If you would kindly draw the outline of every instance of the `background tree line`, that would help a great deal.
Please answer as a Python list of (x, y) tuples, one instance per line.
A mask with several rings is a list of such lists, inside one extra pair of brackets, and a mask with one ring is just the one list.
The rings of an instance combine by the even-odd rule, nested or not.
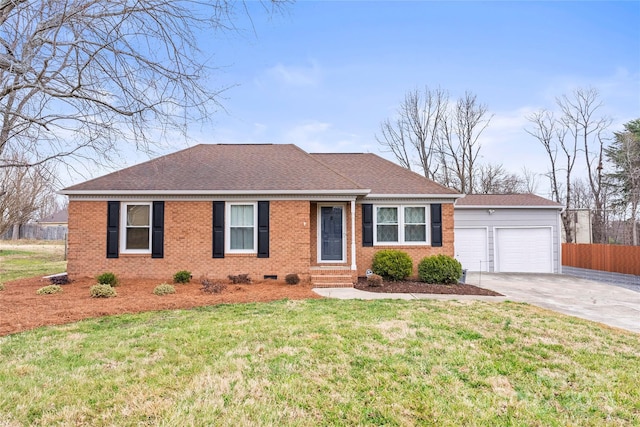
[[(590, 209), (593, 243), (629, 243), (638, 246), (638, 205), (640, 201), (640, 119), (629, 121), (622, 130), (611, 131), (611, 118), (601, 115), (602, 102), (596, 89), (588, 88), (575, 90), (556, 99), (556, 110), (543, 109), (527, 117), (530, 124), (525, 131), (538, 141), (547, 154), (549, 169), (544, 176), (548, 179), (550, 191), (547, 197), (563, 205), (562, 222), (567, 242), (575, 242), (573, 215), (576, 209)], [(475, 95), (468, 92), (453, 102), (447, 90), (426, 88), (407, 92), (394, 117), (383, 121), (376, 139), (384, 150), (390, 151), (401, 165), (443, 185), (465, 194), (535, 193), (538, 186), (538, 175), (523, 167), (519, 174), (507, 171), (502, 164), (484, 163), (479, 155), (482, 148), (480, 136), (489, 125), (492, 117), (486, 105), (480, 103)]]

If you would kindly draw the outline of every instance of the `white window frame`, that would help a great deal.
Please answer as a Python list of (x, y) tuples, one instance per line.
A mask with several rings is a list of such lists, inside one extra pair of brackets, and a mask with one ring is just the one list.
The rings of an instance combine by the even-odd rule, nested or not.
[[(374, 204), (373, 221), (373, 234), (374, 246), (424, 246), (430, 244), (430, 205), (414, 204)], [(398, 240), (394, 242), (384, 241), (378, 242), (377, 237), (378, 221), (377, 223), (378, 213), (378, 208), (396, 208), (398, 213)], [(405, 213), (405, 208), (413, 208), (411, 207), (423, 208), (425, 212), (425, 241), (405, 241), (405, 223), (404, 219)]]
[[(120, 252), (124, 254), (149, 254), (153, 251), (151, 247), (152, 241), (152, 229), (153, 207), (151, 202), (121, 202), (120, 227)], [(149, 231), (148, 249), (127, 249), (127, 228), (132, 228), (127, 226), (127, 206), (149, 206), (149, 223), (148, 227)], [(141, 226), (136, 228), (142, 228)]]
[[(257, 202), (226, 202), (225, 213), (226, 218), (225, 221), (225, 252), (232, 254), (257, 254), (257, 237), (258, 233), (257, 220)], [(243, 249), (231, 249), (231, 206), (247, 206), (249, 205), (253, 206), (253, 249), (249, 250)]]

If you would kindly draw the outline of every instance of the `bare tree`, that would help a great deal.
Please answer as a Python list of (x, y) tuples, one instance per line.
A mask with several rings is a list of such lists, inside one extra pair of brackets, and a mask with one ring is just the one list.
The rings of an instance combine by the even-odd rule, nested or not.
[(561, 217), (565, 234), (565, 238), (568, 243), (574, 242), (573, 230), (568, 209), (572, 208), (572, 175), (578, 152), (577, 139), (569, 140), (566, 135), (569, 131), (562, 121), (556, 119), (553, 113), (547, 110), (541, 110), (527, 117), (534, 127), (524, 130), (537, 139), (545, 149), (550, 163), (550, 168), (547, 175), (550, 181), (552, 199), (565, 207)]
[(46, 1), (0, 0), (0, 167), (26, 166), (72, 157), (102, 161), (109, 160), (117, 145), (129, 140), (137, 149), (148, 151), (163, 138), (168, 138), (175, 132), (184, 134), (187, 122), (205, 120), (219, 107), (220, 90), (212, 90), (205, 85), (211, 67), (197, 45), (199, 32), (232, 30), (237, 13), (246, 13), (246, 4), (224, 0), (204, 2), (194, 0), (66, 0)]
[(440, 89), (432, 90), (426, 87), (423, 94), (415, 90), (408, 93), (400, 107), (396, 119), (387, 119), (381, 125), (381, 135), (375, 137), (385, 149), (393, 153), (399, 163), (410, 170), (414, 166), (418, 166), (425, 177), (432, 179), (444, 185), (464, 193), (473, 192), (478, 159), (481, 146), (479, 138), (491, 119), (485, 105), (479, 103), (476, 96), (468, 92), (451, 107), (448, 93)]
[(489, 124), (491, 117), (487, 117), (488, 113), (486, 105), (478, 103), (476, 95), (466, 91), (465, 96), (457, 100), (452, 122), (449, 129), (444, 124), (443, 141), (441, 145), (444, 159), (447, 164), (453, 166), (446, 169), (453, 172), (458, 191), (465, 194), (473, 191), (478, 156), (481, 148), (479, 137)]
[(592, 221), (593, 242), (598, 243), (606, 243), (606, 207), (604, 191), (604, 163), (605, 132), (611, 123), (609, 118), (596, 115), (602, 105), (598, 91), (592, 87), (587, 89), (575, 89), (570, 96), (564, 95), (556, 101), (563, 112), (562, 121), (573, 139), (583, 152), (589, 186), (593, 197), (594, 209)]
[[(53, 178), (44, 165), (40, 165), (27, 168), (19, 167), (12, 167), (0, 168), (0, 187), (5, 188), (5, 194), (0, 197), (0, 236), (13, 227), (13, 239), (17, 239), (20, 225), (34, 219), (55, 201), (55, 193), (52, 186)], [(16, 163), (23, 162), (19, 157), (12, 160)]]
[(539, 175), (531, 170), (524, 166), (522, 169), (522, 178), (523, 188), (526, 193), (530, 193), (532, 194), (537, 192), (538, 186), (538, 179)]
[(448, 94), (442, 89), (430, 89), (425, 86), (424, 93), (420, 92), (416, 89), (407, 93), (404, 100), (399, 108), (397, 119), (386, 119), (381, 125), (381, 137), (376, 136), (377, 141), (387, 150), (393, 153), (400, 165), (412, 171), (412, 166), (417, 166), (428, 179), (435, 179), (438, 169), (437, 161), (439, 130), (447, 112), (448, 104)]
[(473, 194), (511, 194), (527, 192), (524, 179), (516, 174), (506, 171), (502, 164), (493, 164), (490, 163), (481, 165), (477, 169), (477, 175), (474, 180), (474, 185)]

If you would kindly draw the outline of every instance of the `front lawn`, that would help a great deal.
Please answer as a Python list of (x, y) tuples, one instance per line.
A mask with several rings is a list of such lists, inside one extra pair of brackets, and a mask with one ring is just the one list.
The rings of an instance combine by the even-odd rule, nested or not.
[(577, 425), (633, 425), (640, 422), (640, 336), (522, 304), (477, 302), (304, 300), (213, 306), (199, 309), (154, 312), (106, 317), (0, 337), (0, 425), (384, 425)]
[(17, 241), (0, 241), (0, 283), (22, 278), (47, 275), (66, 271), (66, 262), (64, 258), (64, 244), (60, 242), (19, 240)]

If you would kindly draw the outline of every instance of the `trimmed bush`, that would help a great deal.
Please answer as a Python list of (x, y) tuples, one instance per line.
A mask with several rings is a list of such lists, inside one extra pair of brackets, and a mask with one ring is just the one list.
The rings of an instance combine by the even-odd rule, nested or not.
[(90, 296), (93, 298), (108, 298), (117, 296), (115, 289), (111, 286), (107, 284), (96, 284), (90, 288)]
[(37, 290), (36, 293), (39, 295), (48, 295), (58, 293), (63, 291), (62, 287), (58, 285), (48, 285)]
[(381, 287), (383, 282), (383, 277), (377, 274), (370, 274), (367, 278), (367, 282), (368, 286), (373, 287)]
[(109, 285), (113, 287), (117, 286), (118, 282), (117, 278), (114, 273), (110, 272), (106, 272), (97, 276), (96, 279), (98, 284)]
[(70, 281), (68, 277), (68, 275), (64, 274), (66, 275), (54, 276), (49, 278), (50, 281), (52, 285), (65, 285), (70, 283)]
[(427, 283), (450, 284), (457, 284), (462, 275), (462, 267), (459, 261), (449, 256), (440, 254), (429, 257), (426, 257), (421, 260), (418, 268), (418, 272), (420, 280)]
[(374, 273), (383, 277), (394, 281), (403, 280), (407, 277), (412, 274), (413, 266), (412, 260), (408, 254), (399, 250), (389, 249), (387, 250), (382, 250), (375, 253), (373, 258), (372, 269)]
[(227, 288), (227, 285), (223, 283), (218, 282), (214, 282), (206, 278), (202, 278), (201, 281), (202, 286), (201, 290), (206, 293), (209, 293), (216, 294), (220, 293)]
[(250, 284), (251, 282), (251, 278), (250, 280), (249, 274), (241, 274), (237, 275), (229, 275), (228, 277), (230, 281), (234, 284)]
[(161, 296), (169, 294), (173, 294), (177, 291), (175, 289), (172, 285), (165, 283), (163, 283), (155, 287), (153, 293), (156, 295)]
[(186, 270), (181, 270), (174, 274), (173, 279), (175, 284), (176, 283), (180, 283), (182, 284), (189, 283), (191, 279), (191, 272), (190, 272)]
[(285, 282), (290, 285), (295, 285), (299, 283), (300, 282), (300, 278), (298, 274), (292, 273), (285, 275)]

